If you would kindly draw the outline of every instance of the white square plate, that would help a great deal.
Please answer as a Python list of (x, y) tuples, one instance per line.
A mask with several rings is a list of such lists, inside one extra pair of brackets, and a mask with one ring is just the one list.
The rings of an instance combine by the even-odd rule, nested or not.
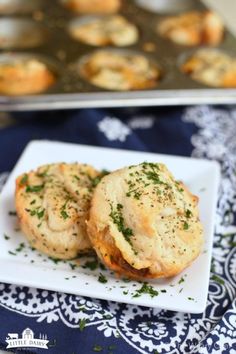
[[(204, 311), (206, 305), (209, 281), (210, 267), (214, 227), (214, 221), (220, 175), (218, 163), (205, 160), (181, 157), (161, 155), (150, 153), (129, 151), (44, 141), (33, 141), (28, 145), (11, 174), (2, 192), (0, 200), (0, 281), (4, 282), (70, 293), (85, 296), (139, 305), (192, 313), (199, 313)], [(77, 161), (94, 165), (96, 168), (112, 170), (128, 165), (140, 163), (144, 161), (165, 163), (176, 178), (186, 183), (192, 192), (200, 197), (200, 217), (204, 227), (205, 242), (202, 254), (180, 275), (172, 279), (149, 281), (149, 283), (159, 294), (153, 298), (147, 293), (135, 298), (137, 291), (143, 285), (138, 282), (119, 279), (112, 273), (99, 267), (94, 270), (83, 268), (81, 264), (87, 260), (80, 260), (80, 265), (70, 262), (55, 262), (29, 247), (24, 237), (17, 227), (17, 218), (9, 212), (15, 209), (14, 202), (15, 178), (19, 175), (46, 163), (61, 162), (72, 162)], [(102, 284), (98, 279), (100, 273), (104, 274), (107, 282)]]

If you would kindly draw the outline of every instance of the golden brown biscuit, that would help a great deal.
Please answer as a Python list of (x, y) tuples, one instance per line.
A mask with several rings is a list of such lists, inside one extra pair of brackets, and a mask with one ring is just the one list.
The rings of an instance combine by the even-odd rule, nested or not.
[(189, 57), (181, 67), (181, 70), (188, 75), (194, 80), (213, 87), (219, 87), (232, 88), (236, 87), (236, 59), (227, 54), (223, 52), (218, 50), (208, 49), (201, 49), (196, 52), (190, 57)]
[(163, 37), (168, 39), (178, 44), (189, 46), (199, 45), (203, 44), (208, 45), (218, 45), (222, 41), (224, 32), (224, 26), (222, 21), (220, 17), (215, 13), (211, 11), (206, 11), (202, 12), (196, 11), (188, 12), (181, 15), (174, 16), (168, 17), (163, 20), (158, 24), (157, 29), (158, 33)]
[(138, 31), (135, 25), (131, 23), (122, 16), (118, 15), (112, 16), (106, 16), (93, 18), (89, 19), (83, 23), (77, 25), (75, 24), (71, 27), (70, 31), (72, 35), (75, 39), (87, 44), (94, 46), (106, 46), (110, 45), (121, 46), (126, 46), (134, 44), (138, 39)]
[(44, 91), (53, 85), (55, 81), (55, 76), (48, 68), (45, 64), (37, 59), (19, 59), (19, 61), (9, 62), (0, 63), (0, 93), (2, 94), (15, 96), (19, 95), (23, 95), (40, 93)]
[(36, 170), (19, 176), (16, 181), (16, 190), (15, 197), (16, 209), (19, 219), (21, 228), (27, 238), (33, 247), (54, 258), (69, 259), (76, 257), (80, 253), (91, 249), (91, 245), (87, 235), (85, 223), (88, 213), (92, 191), (97, 182), (99, 182), (100, 174), (92, 166), (74, 163), (70, 164), (60, 163), (42, 166)]
[(99, 50), (87, 57), (87, 58), (81, 67), (80, 72), (83, 77), (96, 86), (107, 89), (123, 91), (128, 90), (136, 90), (149, 89), (155, 87), (160, 79), (161, 75), (160, 70), (149, 61), (145, 56), (138, 54), (132, 54), (129, 52), (125, 53), (108, 50)]
[(101, 260), (111, 269), (123, 276), (139, 279), (148, 278), (170, 277), (179, 273), (189, 265), (200, 253), (203, 242), (203, 233), (202, 226), (199, 220), (199, 214), (197, 206), (198, 198), (190, 193), (184, 184), (176, 181), (168, 170), (163, 164), (151, 163), (143, 163), (136, 166), (132, 166), (118, 170), (103, 178), (95, 190), (93, 195), (87, 228), (91, 242)]
[(120, 8), (121, 4), (121, 0), (69, 0), (64, 0), (64, 3), (66, 7), (75, 12), (82, 14), (107, 14), (116, 13)]

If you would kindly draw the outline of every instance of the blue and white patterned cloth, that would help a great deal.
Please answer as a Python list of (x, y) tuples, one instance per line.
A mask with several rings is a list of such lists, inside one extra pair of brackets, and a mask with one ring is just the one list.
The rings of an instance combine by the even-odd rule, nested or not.
[[(48, 350), (42, 349), (16, 350), (15, 353), (85, 354), (98, 352), (109, 354), (132, 354), (145, 353), (149, 354), (210, 353), (236, 353), (236, 107), (223, 107), (197, 106), (184, 108), (161, 108), (94, 110), (29, 113), (20, 113), (9, 116), (0, 113), (0, 186), (6, 180), (7, 174), (13, 167), (26, 144), (33, 139), (46, 139), (66, 141), (76, 143), (179, 155), (202, 157), (219, 161), (222, 169), (222, 177), (217, 214), (215, 220), (215, 232), (212, 268), (207, 307), (203, 314), (193, 315), (110, 302), (7, 284), (0, 284), (0, 348), (6, 348), (6, 335), (13, 332), (20, 333), (27, 327), (31, 328), (36, 334), (45, 333), (50, 340)], [(81, 331), (81, 321), (84, 321), (85, 329)]]

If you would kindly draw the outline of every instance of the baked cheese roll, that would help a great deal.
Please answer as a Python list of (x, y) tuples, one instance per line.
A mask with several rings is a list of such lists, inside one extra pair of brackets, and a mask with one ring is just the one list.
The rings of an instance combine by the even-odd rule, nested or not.
[(84, 61), (80, 68), (80, 74), (88, 81), (94, 85), (105, 89), (122, 91), (129, 90), (135, 90), (150, 89), (156, 86), (161, 77), (161, 73), (158, 67), (154, 66), (151, 61), (141, 54), (135, 54), (129, 51), (122, 51), (122, 52), (110, 50), (98, 50), (87, 57)]
[(87, 44), (94, 46), (106, 46), (110, 45), (121, 46), (128, 46), (134, 44), (138, 39), (138, 31), (135, 25), (131, 23), (122, 16), (118, 15), (112, 16), (105, 16), (92, 18), (88, 19), (81, 23), (78, 20), (77, 25), (75, 21), (70, 30), (71, 34), (75, 39)]
[(69, 0), (63, 0), (64, 5), (71, 10), (78, 13), (83, 14), (109, 14), (118, 12), (120, 8), (121, 4), (121, 0)]
[(116, 171), (103, 178), (96, 188), (93, 195), (87, 228), (91, 242), (101, 260), (111, 269), (121, 275), (137, 279), (168, 277), (174, 276), (191, 264), (201, 251), (203, 242), (203, 229), (199, 219), (198, 198), (192, 194), (183, 183), (176, 181), (165, 165), (158, 163), (145, 163), (139, 165), (127, 167)]
[(158, 32), (161, 36), (181, 45), (191, 46), (204, 44), (209, 45), (218, 45), (222, 41), (224, 32), (224, 26), (222, 21), (220, 17), (215, 13), (211, 11), (206, 11), (202, 12), (196, 11), (188, 12), (181, 15), (174, 16), (168, 17), (164, 19), (158, 24), (157, 29)]
[(217, 87), (232, 88), (236, 87), (236, 58), (229, 55), (219, 50), (209, 49), (201, 49), (196, 52), (183, 63), (181, 67), (181, 71), (187, 74), (194, 80), (212, 87)]
[(85, 221), (88, 216), (88, 210), (90, 206), (90, 200), (94, 186), (99, 182), (100, 174), (92, 167), (88, 165), (59, 163), (39, 167), (36, 171), (32, 171), (19, 176), (16, 181), (16, 190), (15, 197), (16, 209), (20, 223), (20, 227), (32, 246), (38, 250), (54, 258), (69, 259), (76, 257), (80, 253), (86, 252), (91, 249), (91, 244), (87, 235)]
[(14, 96), (32, 94), (40, 93), (46, 90), (54, 84), (56, 80), (54, 73), (52, 73), (45, 63), (37, 59), (32, 58), (28, 59), (23, 58), (9, 63), (5, 62), (0, 63), (0, 93), (2, 94)]

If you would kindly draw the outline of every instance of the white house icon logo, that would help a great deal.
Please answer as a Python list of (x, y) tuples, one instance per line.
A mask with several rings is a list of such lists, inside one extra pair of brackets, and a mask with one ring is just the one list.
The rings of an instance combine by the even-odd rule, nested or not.
[(20, 338), (18, 333), (8, 333), (8, 334), (6, 338), (7, 345), (8, 343), (7, 349), (9, 348), (30, 347), (34, 347), (44, 349), (48, 349), (47, 345), (49, 341), (47, 339), (47, 335), (41, 334), (40, 334), (39, 338), (34, 338), (34, 333), (30, 328), (26, 328), (22, 333), (22, 337)]

